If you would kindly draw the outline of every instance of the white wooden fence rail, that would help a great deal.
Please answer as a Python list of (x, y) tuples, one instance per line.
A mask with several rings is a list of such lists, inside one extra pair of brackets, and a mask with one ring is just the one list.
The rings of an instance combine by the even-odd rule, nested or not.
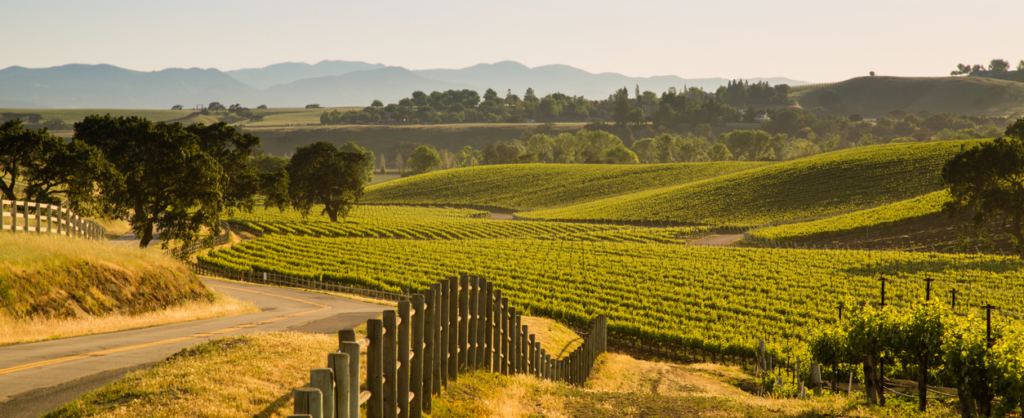
[(62, 205), (23, 201), (0, 200), (0, 232), (29, 233), (50, 233), (90, 239), (102, 239), (105, 232), (104, 228), (92, 221), (87, 220)]

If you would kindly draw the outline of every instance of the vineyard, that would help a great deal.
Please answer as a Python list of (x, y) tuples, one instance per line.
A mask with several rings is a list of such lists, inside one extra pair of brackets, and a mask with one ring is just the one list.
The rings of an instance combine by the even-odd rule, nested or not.
[(489, 213), (467, 209), (433, 208), (389, 206), (357, 206), (343, 222), (333, 223), (315, 207), (306, 219), (295, 210), (257, 209), (250, 213), (237, 213), (228, 222), (261, 234), (286, 234), (340, 237), (354, 237), (437, 240), (525, 237), (539, 237), (543, 239), (596, 240), (647, 242), (680, 243), (677, 237), (699, 231), (694, 227), (666, 228), (639, 228), (623, 226), (575, 223), (491, 221), (483, 219)]
[(616, 338), (751, 358), (759, 339), (766, 340), (777, 359), (806, 358), (805, 338), (820, 325), (835, 322), (839, 302), (853, 307), (857, 301), (876, 302), (879, 298), (879, 277), (889, 277), (886, 293), (890, 304), (907, 304), (924, 297), (924, 278), (933, 278), (932, 294), (943, 298), (956, 288), (961, 312), (973, 310), (988, 303), (1004, 307), (1023, 306), (1024, 298), (1019, 284), (1024, 277), (1024, 264), (1020, 260), (978, 255), (947, 255), (893, 252), (784, 250), (775, 249), (685, 247), (680, 245), (522, 238), (458, 240), (393, 240), (370, 238), (331, 238), (275, 234), (198, 257), (200, 262), (238, 271), (270, 272), (357, 285), (396, 292), (406, 288), (417, 292), (433, 281), (462, 272), (487, 277), (512, 300), (533, 301), (519, 308), (580, 326), (596, 314), (608, 315), (610, 335)]
[(508, 209), (525, 210), (558, 207), (669, 186), (673, 186), (763, 166), (767, 163), (723, 162), (640, 165), (522, 164), (473, 167), (456, 170), (443, 170), (389, 182), (368, 188), (362, 202), (373, 204), (448, 204), (495, 206)]
[(930, 193), (941, 189), (939, 172), (943, 164), (963, 146), (970, 146), (979, 142), (974, 140), (927, 143), (879, 145), (850, 149), (763, 167), (678, 186), (640, 192), (561, 208), (517, 214), (522, 218), (543, 220), (666, 221), (685, 223), (736, 226), (754, 226), (774, 222), (818, 218), (833, 214), (863, 209)]
[(949, 199), (948, 192), (943, 190), (915, 198), (873, 208), (814, 221), (770, 227), (754, 230), (747, 234), (747, 238), (757, 241), (782, 241), (815, 236), (841, 234), (868, 228), (882, 228), (893, 223), (938, 213), (942, 210), (942, 203)]

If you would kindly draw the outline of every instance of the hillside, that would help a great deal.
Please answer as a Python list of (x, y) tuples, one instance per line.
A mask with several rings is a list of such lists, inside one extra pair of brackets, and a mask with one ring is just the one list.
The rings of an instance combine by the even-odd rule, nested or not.
[(215, 69), (168, 69), (152, 72), (135, 71), (108, 65), (92, 65), (73, 64), (64, 66), (36, 69), (12, 67), (0, 70), (0, 97), (12, 101), (5, 106), (19, 105), (18, 101), (34, 107), (69, 108), (169, 109), (173, 105), (179, 104), (190, 107), (198, 103), (206, 104), (215, 101), (250, 104), (257, 101), (257, 90)]
[[(1018, 117), (1024, 114), (1024, 83), (980, 77), (887, 77), (877, 76), (855, 78), (838, 83), (810, 86), (796, 89), (790, 96), (804, 108), (808, 109), (821, 106), (844, 116), (855, 113), (871, 118), (884, 116), (897, 109), (912, 113), (922, 111), (1000, 117)], [(842, 100), (838, 107), (824, 106), (817, 100), (824, 90), (834, 90)]]
[(635, 193), (557, 209), (518, 214), (523, 218), (545, 220), (666, 221), (699, 224), (753, 226), (773, 222), (817, 218), (843, 212), (857, 210), (933, 192), (941, 189), (939, 173), (944, 162), (963, 146), (973, 144), (978, 141), (950, 141), (944, 142), (882, 145), (854, 148), (787, 162), (689, 184)]
[(258, 311), (253, 305), (210, 290), (182, 264), (157, 252), (81, 239), (70, 239), (66, 237), (0, 233), (0, 309), (0, 345), (108, 332)]
[[(365, 106), (377, 98), (387, 103), (396, 102), (417, 90), (473, 89), (482, 95), (489, 87), (502, 94), (509, 89), (522, 97), (531, 86), (539, 97), (557, 92), (572, 96), (584, 96), (590, 99), (603, 99), (620, 87), (639, 85), (641, 89), (661, 93), (671, 87), (701, 87), (711, 92), (728, 82), (723, 78), (687, 79), (675, 76), (634, 77), (613, 73), (592, 73), (565, 65), (553, 65), (531, 68), (516, 62), (506, 61), (455, 69), (410, 70), (400, 67), (360, 62), (324, 61), (314, 65), (299, 63), (281, 63), (262, 68), (223, 71), (213, 68), (168, 69), (150, 72), (136, 71), (105, 64), (97, 65), (72, 64), (46, 68), (11, 67), (0, 70), (0, 107), (23, 108), (120, 108), (163, 109), (179, 103), (187, 107), (213, 101), (242, 104), (248, 108), (263, 104), (273, 107), (300, 107), (314, 102), (327, 106)], [(803, 85), (808, 83), (784, 78), (751, 78), (751, 82), (765, 80), (775, 84)]]
[(755, 240), (763, 240), (786, 241), (817, 236), (846, 234), (859, 230), (864, 230), (872, 228), (884, 228), (891, 224), (912, 219), (940, 213), (943, 203), (949, 199), (948, 191), (943, 190), (915, 198), (860, 211), (835, 216), (813, 221), (770, 227), (756, 230), (749, 233), (749, 237)]
[(767, 163), (722, 162), (718, 163), (693, 163), (638, 165), (576, 165), (540, 164), (484, 166), (438, 171), (368, 187), (362, 202), (373, 204), (454, 204), (495, 206), (519, 210), (550, 208), (571, 205), (639, 191), (686, 183), (762, 166)]

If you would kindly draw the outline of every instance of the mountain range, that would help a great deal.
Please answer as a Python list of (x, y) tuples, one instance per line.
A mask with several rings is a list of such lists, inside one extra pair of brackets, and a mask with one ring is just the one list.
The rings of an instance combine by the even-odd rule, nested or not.
[[(75, 64), (35, 69), (13, 66), (0, 71), (0, 108), (89, 108), (166, 109), (179, 104), (187, 108), (216, 101), (226, 104), (239, 103), (249, 108), (264, 104), (270, 107), (300, 107), (314, 103), (324, 106), (364, 106), (376, 99), (392, 104), (418, 90), (472, 89), (482, 94), (490, 87), (502, 95), (508, 90), (521, 96), (531, 87), (539, 97), (555, 92), (602, 100), (619, 88), (627, 87), (632, 94), (634, 86), (659, 93), (670, 88), (699, 87), (711, 92), (729, 80), (722, 78), (686, 79), (675, 76), (631, 77), (614, 73), (591, 73), (567, 65), (552, 65), (530, 68), (517, 62), (507, 61), (458, 69), (409, 70), (401, 67), (350, 61), (323, 61), (314, 65), (303, 63), (282, 63), (260, 68), (225, 71), (195, 68), (185, 69), (174, 68), (150, 72), (135, 71), (104, 64), (97, 65)], [(809, 83), (785, 78), (750, 78), (750, 82), (767, 81), (773, 85), (785, 83), (795, 87)]]

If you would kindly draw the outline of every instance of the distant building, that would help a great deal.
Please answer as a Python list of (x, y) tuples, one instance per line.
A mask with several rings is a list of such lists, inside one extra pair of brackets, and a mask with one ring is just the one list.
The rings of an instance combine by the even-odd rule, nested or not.
[(770, 119), (767, 113), (768, 112), (760, 112), (754, 117), (754, 121), (759, 123), (762, 122), (769, 121)]

